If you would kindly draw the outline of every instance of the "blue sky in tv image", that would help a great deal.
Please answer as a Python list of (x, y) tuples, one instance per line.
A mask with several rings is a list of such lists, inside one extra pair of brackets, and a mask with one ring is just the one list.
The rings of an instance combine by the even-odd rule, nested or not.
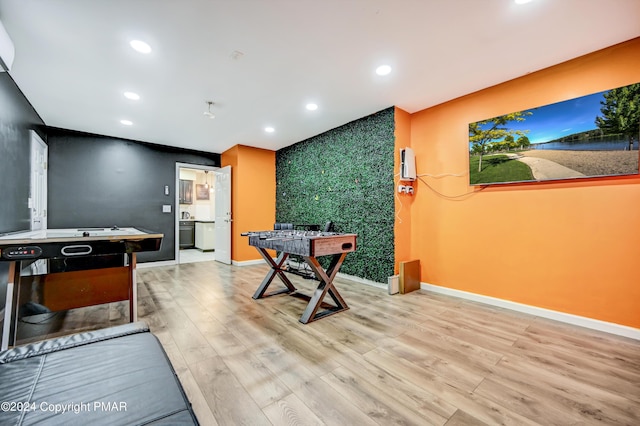
[(595, 122), (597, 116), (602, 115), (600, 110), (601, 106), (600, 101), (604, 100), (604, 92), (594, 94), (528, 110), (532, 114), (523, 121), (508, 124), (517, 130), (529, 130), (527, 136), (532, 144), (547, 142), (580, 132), (597, 129)]
[[(596, 117), (601, 116), (601, 102), (608, 91), (603, 91), (598, 93), (526, 110), (523, 112), (530, 112), (531, 115), (526, 116), (524, 121), (511, 121), (506, 126), (511, 130), (526, 131), (526, 135), (532, 144), (541, 144), (531, 148), (542, 149), (590, 150), (623, 150), (628, 147), (628, 140), (624, 137), (620, 140), (610, 140), (599, 142), (578, 142), (544, 143), (577, 133), (597, 129), (595, 122)], [(485, 130), (491, 127), (491, 122), (480, 127)], [(637, 136), (634, 142), (634, 149), (638, 149)]]

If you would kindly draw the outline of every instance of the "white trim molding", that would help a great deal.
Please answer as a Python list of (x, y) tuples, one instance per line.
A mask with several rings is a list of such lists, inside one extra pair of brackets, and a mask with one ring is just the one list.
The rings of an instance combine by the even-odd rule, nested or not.
[(254, 260), (240, 261), (232, 260), (232, 265), (237, 266), (248, 266), (262, 264), (267, 265), (264, 259), (258, 259)]
[(363, 284), (367, 285), (386, 290), (388, 290), (388, 285), (386, 284), (380, 283), (370, 280), (365, 279), (360, 277), (344, 274), (339, 272), (335, 275), (339, 278), (346, 279)]
[(169, 260), (165, 261), (154, 261), (141, 263), (137, 263), (136, 266), (137, 269), (146, 268), (165, 266), (168, 266), (177, 265), (177, 264), (176, 260)]
[(473, 301), (489, 305), (524, 313), (565, 323), (600, 331), (629, 338), (636, 340), (640, 340), (640, 329), (608, 322), (547, 309), (483, 295), (449, 288), (421, 282), (421, 289), (432, 292)]

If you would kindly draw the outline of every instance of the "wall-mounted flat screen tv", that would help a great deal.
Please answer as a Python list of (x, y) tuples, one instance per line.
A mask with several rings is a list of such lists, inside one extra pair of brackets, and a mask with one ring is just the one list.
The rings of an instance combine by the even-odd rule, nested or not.
[(526, 182), (536, 182), (554, 180), (639, 174), (640, 102), (640, 83), (629, 85), (561, 102), (491, 118), (469, 124), (469, 173), (471, 185), (481, 185)]

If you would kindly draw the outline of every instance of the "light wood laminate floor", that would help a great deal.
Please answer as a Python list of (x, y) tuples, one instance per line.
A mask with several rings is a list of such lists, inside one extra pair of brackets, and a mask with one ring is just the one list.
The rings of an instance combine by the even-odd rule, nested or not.
[[(394, 425), (640, 425), (640, 342), (420, 290), (409, 294), (389, 296), (385, 290), (337, 278), (336, 285), (351, 309), (303, 326), (298, 320), (307, 301), (286, 294), (256, 301), (251, 296), (268, 270), (265, 265), (238, 267), (209, 262), (138, 269), (139, 315), (160, 339), (203, 425)], [(127, 302), (69, 311), (57, 320), (61, 329), (50, 335), (126, 322)], [(291, 279), (301, 292), (310, 295), (317, 283), (291, 275)]]

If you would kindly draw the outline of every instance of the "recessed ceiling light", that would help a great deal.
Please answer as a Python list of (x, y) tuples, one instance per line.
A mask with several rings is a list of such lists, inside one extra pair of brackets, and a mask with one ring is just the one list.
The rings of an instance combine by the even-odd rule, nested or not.
[(151, 52), (151, 47), (146, 43), (142, 41), (138, 40), (131, 40), (130, 43), (131, 47), (137, 51), (141, 53), (142, 53), (146, 54)]
[(388, 75), (391, 71), (391, 67), (388, 65), (380, 65), (376, 70), (376, 74), (380, 75), (381, 76)]
[(275, 128), (271, 127), (265, 127), (265, 132), (269, 133), (273, 133), (275, 130)]
[(309, 103), (306, 105), (306, 109), (310, 111), (314, 111), (318, 109), (318, 105), (314, 103)]
[(533, 0), (514, 0), (515, 3), (520, 5), (528, 3), (532, 1)]
[(133, 122), (129, 120), (123, 119), (124, 120), (120, 120), (120, 123), (127, 126), (131, 126), (133, 123)]
[(124, 96), (128, 99), (133, 100), (139, 100), (140, 98), (140, 97), (137, 93), (131, 92), (124, 92)]

